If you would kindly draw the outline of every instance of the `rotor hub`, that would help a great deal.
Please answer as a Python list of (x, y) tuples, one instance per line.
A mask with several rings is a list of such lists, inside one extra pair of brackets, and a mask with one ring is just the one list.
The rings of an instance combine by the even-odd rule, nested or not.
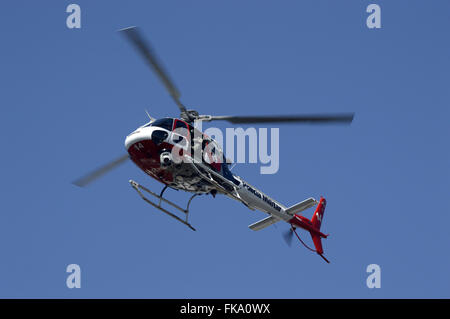
[(194, 121), (199, 118), (199, 113), (195, 110), (186, 110), (181, 112), (180, 117), (184, 120), (189, 123)]

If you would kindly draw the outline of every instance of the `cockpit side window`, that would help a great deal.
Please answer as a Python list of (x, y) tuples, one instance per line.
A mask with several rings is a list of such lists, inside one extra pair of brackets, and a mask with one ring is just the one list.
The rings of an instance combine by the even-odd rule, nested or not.
[(163, 128), (167, 130), (172, 131), (173, 119), (171, 118), (162, 118), (164, 119), (159, 119), (150, 124), (152, 125), (150, 126), (155, 126)]
[(189, 128), (187, 124), (183, 121), (177, 119), (175, 122), (175, 125), (174, 130), (181, 135), (186, 136), (186, 137), (189, 136)]
[(180, 128), (180, 127), (188, 129), (187, 124), (185, 122), (178, 120), (176, 120), (175, 128)]

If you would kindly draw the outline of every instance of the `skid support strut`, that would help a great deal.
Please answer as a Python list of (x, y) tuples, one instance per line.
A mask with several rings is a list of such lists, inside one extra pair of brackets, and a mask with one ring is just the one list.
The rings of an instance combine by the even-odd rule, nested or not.
[[(184, 224), (194, 231), (196, 230), (188, 221), (189, 211), (189, 207), (193, 198), (199, 194), (192, 195), (188, 202), (186, 209), (182, 208), (176, 204), (162, 197), (163, 194), (167, 187), (167, 185), (165, 186), (159, 195), (151, 191), (145, 187), (132, 180), (129, 180), (131, 185), (138, 193), (142, 199), (154, 207), (165, 213), (171, 217), (175, 219)], [(170, 205), (177, 210), (185, 214), (184, 220), (161, 206), (162, 202), (164, 202)], [(159, 203), (157, 204), (148, 199), (141, 191), (142, 190), (151, 195), (159, 199)]]

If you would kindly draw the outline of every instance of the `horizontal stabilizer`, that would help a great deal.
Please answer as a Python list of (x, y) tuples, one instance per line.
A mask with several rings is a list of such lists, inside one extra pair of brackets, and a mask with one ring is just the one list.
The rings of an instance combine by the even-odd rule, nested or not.
[(251, 229), (255, 231), (257, 231), (265, 228), (281, 220), (273, 216), (269, 216), (255, 223), (248, 226)]
[(286, 209), (286, 213), (290, 215), (295, 215), (293, 214), (299, 213), (311, 207), (315, 206), (318, 202), (313, 198), (309, 198), (292, 206)]

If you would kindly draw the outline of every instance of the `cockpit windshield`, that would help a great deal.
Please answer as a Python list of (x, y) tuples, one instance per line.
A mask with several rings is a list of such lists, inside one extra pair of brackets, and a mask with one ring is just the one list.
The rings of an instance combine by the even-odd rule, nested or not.
[(173, 121), (173, 119), (171, 118), (161, 118), (163, 119), (158, 119), (151, 123), (149, 126), (155, 126), (163, 128), (167, 130), (172, 131)]

